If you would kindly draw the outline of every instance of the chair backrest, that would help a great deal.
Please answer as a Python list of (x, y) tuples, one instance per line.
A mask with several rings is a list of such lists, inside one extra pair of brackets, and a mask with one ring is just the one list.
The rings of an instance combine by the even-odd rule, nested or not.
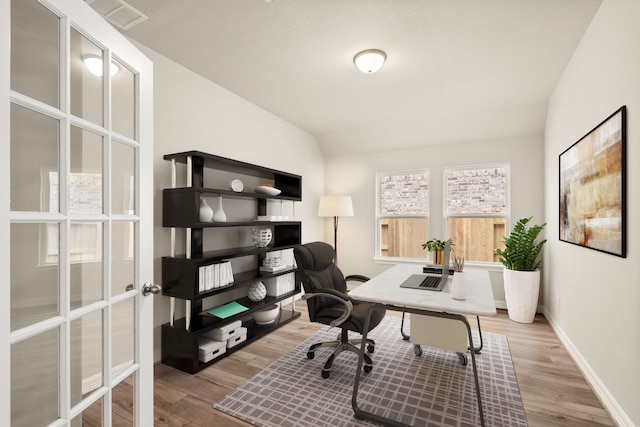
[[(346, 293), (347, 288), (345, 279), (341, 271), (333, 262), (334, 251), (332, 246), (323, 242), (312, 242), (294, 247), (294, 255), (297, 265), (296, 280), (301, 282), (306, 293), (312, 293), (324, 288), (331, 288)], [(335, 300), (327, 298), (318, 297), (307, 300), (310, 320), (314, 321), (315, 314), (319, 308), (331, 307), (340, 303)]]

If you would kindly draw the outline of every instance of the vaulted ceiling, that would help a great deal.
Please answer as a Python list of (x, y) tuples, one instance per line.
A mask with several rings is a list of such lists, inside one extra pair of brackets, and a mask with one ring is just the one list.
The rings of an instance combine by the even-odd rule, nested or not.
[[(542, 135), (549, 97), (596, 12), (602, 0), (176, 0), (125, 0), (150, 18), (123, 33), (247, 100), (315, 135), (326, 156), (332, 156), (445, 143), (536, 135)], [(386, 51), (387, 61), (378, 73), (362, 74), (353, 65), (354, 54), (369, 47)]]

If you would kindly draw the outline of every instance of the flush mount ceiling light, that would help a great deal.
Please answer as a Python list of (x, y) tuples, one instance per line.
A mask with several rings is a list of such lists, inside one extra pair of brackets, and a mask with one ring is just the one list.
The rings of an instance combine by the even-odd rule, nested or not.
[[(102, 58), (97, 55), (89, 54), (82, 57), (82, 58), (85, 65), (91, 73), (99, 77), (102, 77), (103, 71)], [(112, 62), (110, 69), (110, 75), (113, 76), (119, 71), (120, 67), (116, 63)]]
[(356, 66), (361, 72), (366, 73), (373, 73), (379, 70), (382, 66), (386, 59), (386, 55), (383, 51), (376, 49), (370, 49), (359, 52), (354, 58), (354, 62)]

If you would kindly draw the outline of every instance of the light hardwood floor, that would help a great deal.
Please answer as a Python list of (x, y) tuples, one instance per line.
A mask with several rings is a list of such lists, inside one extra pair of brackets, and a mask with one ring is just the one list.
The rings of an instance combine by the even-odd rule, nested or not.
[[(499, 310), (496, 317), (481, 319), (482, 330), (507, 335), (529, 427), (574, 426), (611, 426), (615, 425), (543, 316), (538, 314), (532, 324), (520, 324), (509, 320), (505, 311)], [(298, 302), (295, 309), (303, 313), (299, 319), (256, 341), (193, 376), (160, 364), (155, 367), (155, 426), (198, 426), (237, 427), (250, 425), (211, 408), (213, 404), (323, 326), (309, 323), (305, 303)], [(387, 311), (387, 316), (399, 316), (398, 313)], [(470, 323), (475, 326), (475, 317)]]

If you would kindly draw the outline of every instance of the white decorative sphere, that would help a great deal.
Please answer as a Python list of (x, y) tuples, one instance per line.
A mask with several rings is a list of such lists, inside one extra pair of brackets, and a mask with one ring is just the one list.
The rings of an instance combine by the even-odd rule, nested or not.
[(272, 233), (271, 228), (267, 227), (257, 228), (252, 230), (252, 238), (256, 246), (260, 248), (265, 247), (271, 242), (272, 237)]
[(263, 300), (267, 296), (267, 291), (265, 285), (261, 282), (255, 282), (250, 285), (248, 291), (248, 297), (251, 301), (256, 302)]

